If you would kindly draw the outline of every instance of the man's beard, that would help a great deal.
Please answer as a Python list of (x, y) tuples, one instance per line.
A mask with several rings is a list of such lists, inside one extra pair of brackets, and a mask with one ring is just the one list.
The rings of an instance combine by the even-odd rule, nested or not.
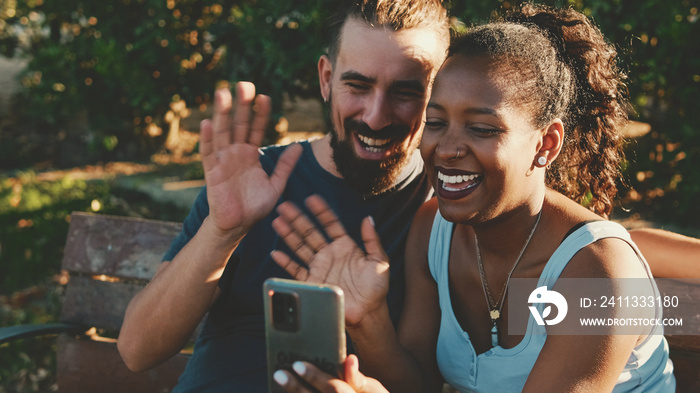
[[(352, 131), (371, 138), (391, 139), (392, 143), (397, 140), (403, 140), (410, 132), (409, 126), (397, 126), (391, 125), (379, 131), (374, 131), (365, 123), (346, 118), (343, 125), (345, 137), (343, 141), (339, 139), (337, 130), (332, 130), (330, 143), (336, 168), (342, 176), (355, 190), (364, 195), (377, 195), (389, 190), (395, 186), (402, 171), (409, 161), (414, 149), (395, 151), (387, 158), (379, 160), (369, 160), (358, 157), (355, 151)], [(395, 145), (388, 148), (394, 149)]]

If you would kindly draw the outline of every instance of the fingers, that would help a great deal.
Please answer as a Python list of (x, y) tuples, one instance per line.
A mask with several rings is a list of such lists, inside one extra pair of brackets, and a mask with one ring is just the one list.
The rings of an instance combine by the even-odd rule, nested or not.
[(248, 138), (248, 143), (258, 146), (262, 144), (265, 135), (265, 131), (269, 122), (271, 110), (271, 97), (264, 95), (259, 95), (255, 98), (254, 107), (254, 117), (251, 126), (250, 134)]
[[(271, 109), (271, 98), (260, 94), (256, 97), (255, 85), (249, 82), (237, 82), (236, 87), (236, 104), (232, 119), (230, 114), (233, 109), (233, 99), (228, 89), (220, 89), (215, 92), (214, 105), (214, 112), (211, 123), (211, 127), (213, 134), (213, 151), (226, 148), (232, 143), (248, 143), (259, 147), (262, 143), (269, 120)], [(254, 115), (250, 112), (253, 108), (255, 102)]]
[(281, 195), (286, 185), (287, 181), (303, 151), (302, 145), (295, 143), (286, 148), (279, 158), (274, 170), (270, 177), (270, 181), (273, 186), (278, 191), (278, 195)]
[(213, 142), (213, 150), (219, 150), (225, 148), (231, 143), (231, 137), (229, 127), (229, 119), (232, 103), (232, 99), (230, 91), (227, 89), (219, 89), (215, 92), (214, 103), (214, 112), (212, 120)]
[(205, 169), (211, 167), (215, 161), (214, 155), (212, 153), (214, 150), (213, 142), (213, 138), (212, 121), (207, 119), (200, 122), (200, 135), (199, 148), (202, 161)]
[(333, 211), (321, 197), (317, 195), (312, 195), (306, 199), (306, 205), (315, 216), (323, 227), (330, 238), (334, 240), (341, 237), (346, 236), (346, 231)]
[(251, 123), (250, 119), (253, 100), (255, 97), (255, 86), (249, 82), (238, 82), (236, 85), (236, 107), (233, 120), (233, 137), (232, 141), (235, 143), (247, 143), (250, 131)]
[(373, 259), (380, 261), (388, 261), (388, 257), (384, 250), (379, 236), (376, 231), (374, 222), (372, 217), (368, 216), (363, 221), (361, 225), (361, 234), (367, 254)]
[(273, 260), (288, 273), (297, 280), (302, 281), (307, 281), (309, 277), (309, 271), (305, 268), (292, 260), (287, 254), (278, 250), (273, 250), (270, 255)]
[(278, 206), (277, 210), (280, 216), (272, 222), (273, 228), (296, 255), (308, 264), (316, 253), (327, 244), (326, 240), (319, 230), (315, 226), (293, 203), (285, 202)]
[[(359, 370), (359, 363), (357, 359), (354, 355), (349, 355), (344, 364), (345, 374), (345, 381), (333, 377), (321, 371), (310, 363), (298, 361), (294, 363), (292, 367), (296, 373), (314, 388), (323, 393), (330, 393), (334, 392), (345, 393), (389, 393), (377, 380), (364, 376)], [(311, 390), (307, 387), (290, 372), (282, 370), (278, 370), (273, 375), (275, 381), (283, 387), (288, 392), (311, 392)]]
[[(356, 392), (352, 387), (343, 381), (321, 371), (311, 364), (306, 362), (297, 361), (292, 364), (293, 371), (312, 387), (323, 393), (339, 392), (344, 393)], [(312, 391), (303, 386), (301, 382), (294, 377), (288, 372), (279, 370), (273, 375), (276, 381), (282, 385), (287, 392), (309, 392)], [(286, 375), (286, 380), (281, 376), (280, 371)]]
[(347, 383), (357, 392), (365, 392), (367, 387), (367, 377), (359, 371), (359, 361), (355, 355), (351, 354), (346, 359), (344, 363), (344, 378)]
[(273, 375), (274, 380), (281, 386), (283, 387), (286, 392), (291, 393), (312, 393), (312, 391), (301, 384), (299, 380), (291, 373), (287, 371), (283, 370), (276, 370)]

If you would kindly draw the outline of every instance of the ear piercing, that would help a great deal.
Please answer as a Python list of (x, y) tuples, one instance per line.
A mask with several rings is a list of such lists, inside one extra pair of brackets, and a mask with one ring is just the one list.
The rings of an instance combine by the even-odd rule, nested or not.
[(546, 157), (542, 156), (540, 156), (537, 158), (537, 162), (539, 166), (543, 167), (547, 164), (547, 160)]

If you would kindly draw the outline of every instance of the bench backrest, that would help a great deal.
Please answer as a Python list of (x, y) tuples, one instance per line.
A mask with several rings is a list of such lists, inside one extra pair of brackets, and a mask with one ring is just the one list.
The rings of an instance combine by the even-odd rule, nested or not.
[[(58, 341), (58, 382), (61, 392), (168, 392), (174, 386), (188, 359), (188, 355), (182, 353), (162, 365), (144, 373), (133, 373), (127, 369), (117, 351), (115, 337), (122, 324), (124, 314), (129, 301), (153, 276), (170, 244), (181, 228), (181, 224), (169, 222), (74, 212), (71, 217), (62, 268), (70, 275), (60, 321), (97, 328), (95, 334), (80, 337), (61, 335)], [(700, 392), (700, 332), (683, 332), (685, 335), (667, 336), (671, 350), (680, 392)], [(662, 294), (687, 294), (683, 300), (683, 315), (673, 315), (673, 311), (666, 317), (682, 317), (696, 330), (700, 323), (700, 286), (661, 279), (660, 286)]]
[(677, 393), (683, 393), (700, 392), (700, 287), (700, 283), (697, 279), (687, 282), (665, 279), (656, 279), (661, 293), (661, 300), (666, 296), (678, 296), (678, 307), (670, 307), (664, 308), (664, 318), (682, 320), (683, 326), (674, 326), (675, 335), (666, 335), (671, 353), (671, 358), (674, 364), (674, 373), (677, 383)]
[(87, 336), (61, 335), (58, 340), (57, 377), (59, 387), (61, 392), (168, 392), (174, 386), (188, 359), (187, 355), (181, 354), (152, 370), (140, 373), (133, 373), (127, 369), (117, 351), (115, 338), (122, 324), (125, 311), (130, 300), (153, 276), (170, 244), (181, 228), (180, 223), (74, 212), (71, 217), (62, 266), (69, 275), (60, 321), (96, 328)]

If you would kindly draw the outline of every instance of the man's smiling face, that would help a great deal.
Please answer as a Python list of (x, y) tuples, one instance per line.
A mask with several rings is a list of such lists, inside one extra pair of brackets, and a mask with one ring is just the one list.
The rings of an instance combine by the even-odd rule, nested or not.
[(361, 194), (379, 194), (392, 187), (420, 141), (426, 104), (432, 78), (444, 58), (447, 43), (430, 28), (417, 28), (394, 31), (384, 28), (373, 28), (361, 21), (350, 18), (342, 29), (338, 54), (334, 64), (321, 61), (322, 87), (329, 98), (333, 128), (331, 142), (336, 170)]

